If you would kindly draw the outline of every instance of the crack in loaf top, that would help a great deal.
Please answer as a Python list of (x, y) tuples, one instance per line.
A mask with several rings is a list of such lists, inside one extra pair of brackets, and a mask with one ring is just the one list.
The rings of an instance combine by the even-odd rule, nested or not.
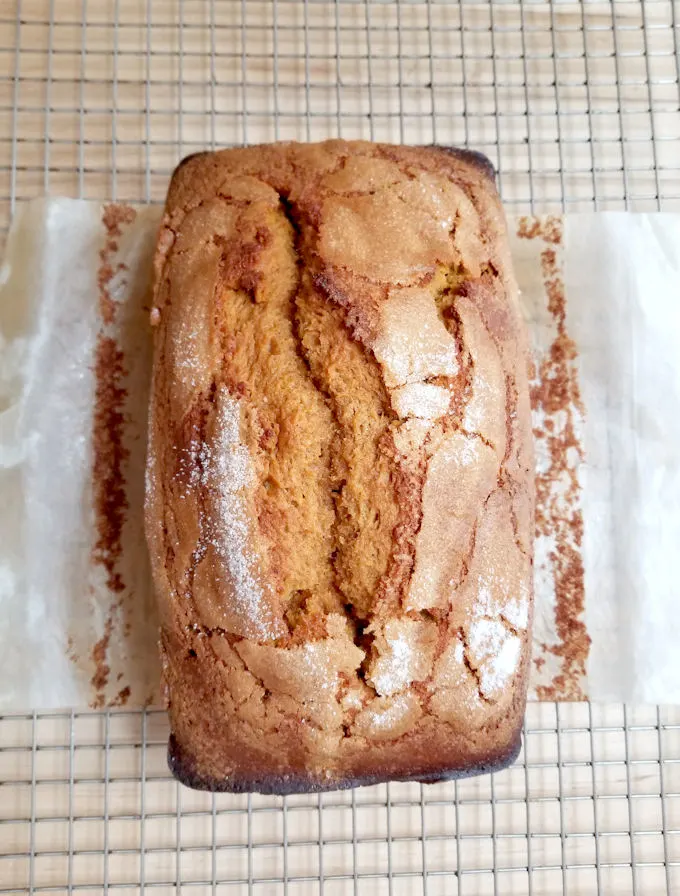
[[(478, 731), (500, 730), (517, 707), (526, 673), (526, 632), (530, 619), (532, 511), (526, 358), (500, 206), (486, 166), (475, 153), (331, 141), (316, 145), (280, 144), (189, 157), (177, 170), (171, 184), (157, 252), (154, 320), (158, 321), (147, 494), (147, 527), (163, 620), (163, 650), (175, 738), (196, 760), (198, 737), (210, 767), (230, 762), (237, 744), (252, 746), (251, 760), (318, 775), (320, 768), (355, 769), (360, 743), (381, 743), (385, 763), (403, 738), (431, 738), (432, 725)], [(201, 693), (231, 719), (230, 733), (207, 736), (214, 724), (190, 693)]]

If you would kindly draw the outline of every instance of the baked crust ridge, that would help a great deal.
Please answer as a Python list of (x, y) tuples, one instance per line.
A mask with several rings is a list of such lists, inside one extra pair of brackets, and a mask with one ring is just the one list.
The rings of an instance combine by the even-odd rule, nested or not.
[(171, 728), (168, 764), (179, 781), (198, 789), (287, 793), (334, 789), (391, 780), (433, 781), (492, 771), (515, 760), (526, 699), (532, 608), (533, 478), (527, 344), (492, 165), (479, 153), (442, 147), (412, 147), (333, 140), (318, 144), (284, 143), (197, 154), (180, 162), (170, 184), (155, 260), (153, 376), (146, 492), (146, 530), (161, 620), (161, 656)]

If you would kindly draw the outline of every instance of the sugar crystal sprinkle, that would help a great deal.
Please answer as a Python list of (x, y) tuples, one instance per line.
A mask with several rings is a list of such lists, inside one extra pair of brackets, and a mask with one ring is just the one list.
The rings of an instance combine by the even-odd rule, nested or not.
[(396, 637), (388, 641), (389, 651), (382, 655), (372, 676), (372, 682), (379, 695), (393, 695), (410, 684), (412, 675), (413, 653), (412, 646), (402, 632)]
[(397, 695), (393, 698), (389, 698), (389, 702), (380, 709), (375, 709), (369, 710), (368, 715), (372, 727), (380, 729), (386, 729), (391, 727), (401, 720), (404, 715), (413, 707), (413, 699), (411, 695), (407, 693)]
[(498, 654), (489, 658), (479, 667), (480, 689), (484, 695), (488, 696), (500, 690), (514, 673), (518, 665), (521, 651), (521, 641), (516, 635), (508, 635), (503, 641)]
[(509, 678), (515, 673), (520, 659), (521, 641), (516, 635), (509, 632), (501, 620), (483, 617), (475, 620), (470, 628), (468, 637), (470, 658), (478, 670), (480, 681), (480, 689), (485, 696), (489, 696), (503, 687)]
[(248, 450), (240, 440), (240, 411), (238, 402), (231, 397), (225, 388), (218, 393), (216, 404), (215, 433), (212, 445), (201, 444), (195, 455), (195, 474), (201, 485), (209, 489), (213, 497), (213, 511), (206, 520), (207, 540), (223, 563), (231, 582), (237, 613), (243, 617), (252, 633), (259, 637), (268, 638), (275, 636), (267, 624), (270, 615), (264, 607), (265, 594), (256, 574), (257, 560), (249, 546), (249, 530), (243, 492), (252, 482), (253, 476)]

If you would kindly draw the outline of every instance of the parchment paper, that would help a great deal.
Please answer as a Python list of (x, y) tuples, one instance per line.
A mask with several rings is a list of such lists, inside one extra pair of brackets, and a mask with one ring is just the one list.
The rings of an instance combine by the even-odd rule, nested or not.
[[(150, 268), (160, 209), (105, 206), (73, 200), (38, 200), (17, 209), (0, 278), (0, 711), (71, 706), (137, 706), (158, 701), (157, 627), (142, 530), (143, 473), (150, 357), (148, 316)], [(680, 702), (680, 615), (676, 608), (680, 594), (680, 216), (612, 213), (510, 221), (512, 248), (536, 365), (532, 394), (537, 452), (538, 495), (536, 557), (536, 602), (531, 689), (533, 698)]]

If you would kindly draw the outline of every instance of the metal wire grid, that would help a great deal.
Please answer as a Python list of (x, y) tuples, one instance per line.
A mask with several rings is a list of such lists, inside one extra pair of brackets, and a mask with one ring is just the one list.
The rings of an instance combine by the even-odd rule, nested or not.
[(677, 207), (680, 200), (677, 4), (663, 0), (571, 3), (407, 2), (386, 3), (375, 0), (258, 0), (218, 3), (201, 0), (6, 0), (0, 18), (1, 213), (5, 226), (15, 201), (45, 191), (105, 199), (161, 200), (169, 173), (180, 156), (207, 146), (275, 139), (314, 139), (331, 135), (472, 145), (485, 151), (499, 167), (504, 200), (516, 210)]
[[(161, 201), (172, 169), (181, 156), (206, 147), (280, 139), (316, 139), (331, 135), (410, 142), (470, 145), (487, 153), (500, 170), (500, 187), (509, 211), (680, 208), (678, 4), (663, 0), (571, 3), (409, 2), (290, 0), (207, 2), (200, 0), (16, 0), (0, 7), (0, 241), (17, 201), (44, 193), (132, 201)], [(377, 893), (680, 893), (680, 710), (543, 704), (529, 706), (523, 757), (514, 768), (494, 776), (435, 786), (393, 785), (317, 797), (214, 797), (185, 790), (169, 779), (165, 764), (166, 718), (159, 712), (37, 713), (0, 717), (0, 892), (190, 888), (192, 892)]]
[(2, 719), (0, 838), (4, 854), (0, 860), (0, 892), (57, 891), (186, 887), (208, 893), (218, 888), (231, 892), (443, 894), (520, 893), (674, 893), (680, 889), (680, 710), (533, 704), (527, 716), (524, 754), (516, 766), (493, 776), (431, 786), (395, 784), (321, 796), (277, 797), (213, 795), (188, 791), (169, 780), (165, 760), (167, 729), (164, 714), (158, 711), (16, 715)]

